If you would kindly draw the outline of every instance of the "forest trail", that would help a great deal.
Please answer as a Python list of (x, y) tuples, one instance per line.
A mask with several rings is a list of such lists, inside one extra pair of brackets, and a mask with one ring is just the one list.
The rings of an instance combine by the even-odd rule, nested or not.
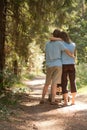
[(30, 94), (24, 95), (20, 97), (20, 101), (21, 100), (17, 106), (11, 109), (12, 113), (8, 118), (7, 120), (0, 121), (0, 130), (87, 130), (87, 95), (82, 95), (78, 94), (76, 98), (76, 105), (65, 107), (55, 105), (50, 105), (50, 104), (47, 100), (45, 104), (39, 104), (41, 97), (43, 86), (45, 81), (45, 77), (37, 76), (34, 80), (30, 81), (24, 81), (24, 84), (32, 90)]

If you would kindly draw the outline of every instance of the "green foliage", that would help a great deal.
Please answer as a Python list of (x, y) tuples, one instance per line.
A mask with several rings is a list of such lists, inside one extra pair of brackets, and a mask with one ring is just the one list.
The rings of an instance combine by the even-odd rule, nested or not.
[(16, 106), (18, 101), (18, 97), (16, 96), (11, 92), (6, 92), (5, 94), (1, 95), (0, 96), (0, 119), (8, 119), (8, 117), (12, 114), (10, 110), (9, 111), (9, 106)]
[(6, 28), (5, 55), (5, 61), (6, 61), (5, 65), (9, 66), (9, 71), (4, 72), (4, 85), (9, 86), (11, 86), (15, 80), (15, 78), (11, 71), (12, 71), (13, 67), (12, 65), (13, 61), (13, 60), (17, 60), (18, 64), (22, 71), (25, 67), (27, 69), (28, 73), (34, 72), (37, 74), (42, 70), (44, 58), (44, 50), (46, 41), (48, 41), (52, 31), (56, 28), (61, 28), (61, 30), (65, 30), (65, 31), (69, 32), (70, 35), (72, 40), (76, 43), (77, 47), (77, 62), (78, 64), (82, 62), (83, 62), (87, 63), (87, 12), (87, 2), (84, 0), (53, 0), (23, 0), (9, 0), (7, 5), (6, 24)]
[(24, 74), (22, 76), (23, 79), (27, 79), (31, 80), (35, 78), (35, 74), (34, 73), (24, 72)]
[(0, 119), (7, 119), (7, 116), (11, 115), (10, 114), (10, 112), (9, 112), (7, 107), (4, 105), (0, 104)]
[[(20, 80), (20, 76), (16, 77), (18, 76), (14, 75), (12, 71), (8, 69), (6, 69), (3, 74), (3, 79), (4, 79), (3, 82), (3, 88), (7, 89), (5, 88), (11, 88), (13, 85), (14, 84), (18, 83)], [(2, 86), (2, 84), (0, 84), (0, 89)], [(1, 77), (2, 75), (2, 74), (0, 75)]]
[(44, 55), (38, 44), (37, 45), (35, 41), (33, 41), (33, 42), (29, 44), (28, 49), (29, 47), (28, 58), (25, 60), (27, 60), (27, 64), (26, 64), (28, 72), (32, 72), (33, 70), (38, 76), (39, 71), (43, 70), (42, 69), (42, 63), (44, 59)]
[(87, 85), (87, 72), (86, 74), (87, 70), (87, 64), (82, 63), (78, 65), (77, 64), (76, 71), (76, 75), (77, 79), (76, 77), (77, 88), (79, 89), (86, 85)]
[(87, 25), (87, 21), (84, 20), (79, 23), (78, 24), (76, 27), (73, 27), (73, 31), (71, 28), (71, 36), (73, 40), (76, 44), (77, 48), (77, 55), (78, 63), (84, 62), (87, 63), (87, 29), (86, 31)]

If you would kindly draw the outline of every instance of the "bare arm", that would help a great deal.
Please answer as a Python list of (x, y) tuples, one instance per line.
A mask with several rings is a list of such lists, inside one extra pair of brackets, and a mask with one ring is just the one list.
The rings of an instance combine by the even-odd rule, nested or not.
[(67, 49), (65, 49), (66, 54), (70, 56), (71, 57), (75, 58), (74, 53), (72, 53)]
[(53, 41), (62, 41), (62, 39), (61, 38), (51, 37), (50, 36), (50, 40)]
[[(71, 53), (67, 48), (65, 51), (67, 54), (68, 55), (71, 57), (75, 58), (74, 54), (76, 53)], [(61, 38), (51, 37), (50, 36), (50, 40), (53, 41), (63, 41)]]

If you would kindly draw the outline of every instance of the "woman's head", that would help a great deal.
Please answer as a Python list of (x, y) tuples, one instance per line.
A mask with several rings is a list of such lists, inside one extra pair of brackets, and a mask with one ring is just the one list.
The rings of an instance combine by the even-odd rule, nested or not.
[(62, 31), (61, 34), (61, 36), (62, 40), (68, 43), (71, 43), (71, 41), (68, 34), (66, 32)]

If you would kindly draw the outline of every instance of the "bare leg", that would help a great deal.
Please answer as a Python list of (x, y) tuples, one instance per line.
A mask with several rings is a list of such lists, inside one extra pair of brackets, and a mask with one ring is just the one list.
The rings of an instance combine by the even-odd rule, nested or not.
[(72, 105), (76, 104), (75, 103), (75, 100), (76, 92), (72, 93), (71, 92), (72, 98)]
[(54, 86), (51, 86), (51, 91), (52, 97), (51, 102), (55, 102), (56, 90), (56, 85), (52, 85)]
[(64, 105), (68, 105), (68, 93), (64, 93), (66, 94), (63, 94), (64, 100)]
[(42, 96), (41, 102), (43, 100), (44, 101), (45, 96), (48, 90), (49, 85), (45, 85), (43, 89)]

